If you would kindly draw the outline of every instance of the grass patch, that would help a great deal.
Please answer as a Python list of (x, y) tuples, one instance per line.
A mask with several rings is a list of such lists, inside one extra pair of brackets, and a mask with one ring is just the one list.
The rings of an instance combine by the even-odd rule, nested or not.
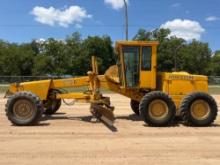
[(211, 94), (220, 95), (220, 86), (216, 86), (212, 85), (214, 86), (209, 86), (209, 93)]
[(8, 90), (9, 86), (10, 85), (0, 84), (0, 93), (4, 93)]

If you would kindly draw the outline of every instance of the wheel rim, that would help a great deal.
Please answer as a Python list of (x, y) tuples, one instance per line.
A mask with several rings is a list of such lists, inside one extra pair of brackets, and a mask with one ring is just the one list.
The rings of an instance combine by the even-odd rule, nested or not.
[(207, 119), (211, 111), (210, 112), (210, 108), (207, 102), (203, 100), (197, 100), (193, 102), (190, 108), (190, 110), (192, 117), (196, 119), (197, 120), (202, 120)]
[(13, 113), (16, 118), (20, 120), (25, 120), (29, 119), (33, 116), (34, 112), (34, 108), (32, 103), (30, 101), (24, 99), (20, 100), (16, 101), (16, 102), (13, 107)]
[(152, 101), (149, 105), (149, 114), (151, 118), (158, 120), (163, 120), (167, 115), (169, 111), (169, 109), (166, 103), (167, 102), (165, 102), (162, 100), (157, 99), (157, 100)]

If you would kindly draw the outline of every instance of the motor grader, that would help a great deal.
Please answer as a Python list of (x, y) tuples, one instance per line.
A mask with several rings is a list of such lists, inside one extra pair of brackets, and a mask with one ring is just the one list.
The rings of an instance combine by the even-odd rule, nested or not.
[[(115, 108), (111, 105), (110, 98), (103, 96), (100, 89), (104, 88), (127, 97), (131, 99), (130, 105), (132, 110), (143, 118), (144, 122), (150, 126), (167, 126), (173, 123), (175, 116), (180, 116), (184, 123), (191, 126), (207, 126), (214, 122), (218, 111), (216, 102), (208, 93), (208, 77), (200, 75), (194, 75), (184, 72), (175, 72), (171, 73), (165, 72), (157, 72), (157, 47), (159, 43), (155, 41), (117, 41), (115, 48), (118, 59), (117, 64), (109, 68), (104, 75), (98, 75), (97, 61), (95, 56), (92, 57), (92, 71), (88, 71), (88, 76), (63, 79), (53, 79), (38, 81), (18, 83), (11, 84), (6, 96), (8, 98), (6, 106), (6, 114), (8, 118), (14, 125), (23, 126), (36, 124), (40, 119), (43, 114), (51, 115), (57, 111), (61, 105), (61, 100), (71, 99), (83, 102), (90, 103), (90, 110), (93, 117), (111, 126), (113, 125), (115, 118), (113, 112)], [(69, 92), (62, 89), (71, 88), (77, 88), (79, 87), (88, 87), (88, 89), (82, 92)]]

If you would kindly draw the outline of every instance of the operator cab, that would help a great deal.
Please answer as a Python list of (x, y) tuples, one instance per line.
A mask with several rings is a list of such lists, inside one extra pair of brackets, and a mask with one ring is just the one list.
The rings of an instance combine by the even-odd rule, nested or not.
[(151, 89), (155, 89), (156, 87), (156, 62), (157, 50), (158, 42), (154, 41), (120, 41), (116, 42), (116, 51), (118, 55), (118, 62), (119, 78), (122, 86), (128, 88), (138, 88)]

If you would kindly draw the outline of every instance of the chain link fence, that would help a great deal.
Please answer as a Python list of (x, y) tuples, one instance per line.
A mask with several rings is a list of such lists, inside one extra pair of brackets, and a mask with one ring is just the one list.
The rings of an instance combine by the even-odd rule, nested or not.
[(66, 75), (64, 76), (0, 76), (0, 84), (7, 84), (19, 82), (24, 82), (35, 81), (39, 80), (54, 79), (65, 78), (69, 78), (72, 76)]
[(209, 76), (209, 85), (216, 85), (220, 86), (220, 76)]
[(213, 94), (220, 95), (220, 76), (209, 76), (209, 93)]
[[(38, 80), (53, 79), (68, 78), (72, 77), (70, 75), (66, 75), (64, 76), (0, 76), (0, 93), (4, 93), (7, 90), (10, 83), (23, 82), (34, 81)], [(209, 92), (212, 94), (220, 94), (220, 76), (209, 76)]]
[(72, 76), (68, 75), (64, 75), (66, 76), (0, 76), (0, 93), (5, 93), (7, 90), (9, 86), (9, 84), (14, 83), (24, 82), (35, 81), (39, 80), (56, 79), (65, 78), (69, 78)]

